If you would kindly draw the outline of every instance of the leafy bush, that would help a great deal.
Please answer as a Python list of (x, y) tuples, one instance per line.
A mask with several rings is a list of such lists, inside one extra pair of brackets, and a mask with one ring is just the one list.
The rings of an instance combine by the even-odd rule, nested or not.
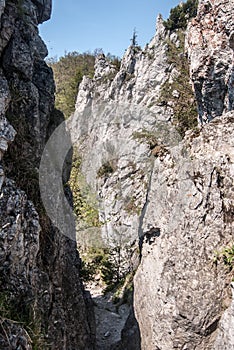
[[(94, 72), (95, 58), (98, 54), (102, 53), (102, 49), (97, 49), (92, 53), (88, 52), (84, 53), (79, 53), (75, 51), (67, 53), (62, 57), (58, 59), (56, 58), (51, 58), (47, 60), (47, 63), (53, 70), (56, 87), (55, 104), (56, 108), (64, 113), (65, 117), (67, 118), (74, 112), (75, 108), (75, 104), (79, 86), (82, 80), (84, 75), (90, 78), (93, 78)], [(118, 71), (120, 68), (121, 62), (119, 58), (115, 56), (108, 53), (106, 57), (116, 68)]]
[(124, 285), (127, 276), (133, 275), (133, 267), (129, 265), (127, 269), (125, 265), (129, 263), (128, 259), (132, 256), (132, 248), (128, 245), (117, 244), (116, 246), (105, 246), (104, 243), (102, 247), (93, 247), (95, 246), (86, 247), (86, 249), (81, 252), (82, 259), (81, 270), (81, 277), (84, 282), (88, 282), (93, 280), (95, 276), (99, 275), (102, 281), (103, 286), (105, 287), (104, 291), (107, 292), (115, 290), (124, 286), (126, 290), (131, 288), (131, 286)]
[(80, 274), (83, 281), (86, 282), (91, 281), (94, 277), (94, 276), (99, 274), (101, 272), (102, 263), (108, 259), (108, 249), (103, 247), (98, 248), (96, 247), (88, 247), (82, 257), (82, 261)]
[(116, 261), (116, 252), (121, 248), (99, 247), (100, 248), (93, 247), (89, 247), (82, 253), (82, 259), (80, 275), (83, 281), (86, 282), (92, 281), (95, 276), (100, 275), (102, 281), (105, 286), (105, 292), (112, 290), (121, 280), (122, 276), (120, 273), (120, 261)]
[(107, 259), (102, 262), (101, 270), (102, 278), (106, 285), (107, 286), (105, 290), (107, 292), (113, 290), (118, 284), (122, 282), (126, 274), (123, 270), (122, 267), (122, 263), (123, 263), (121, 255), (122, 255), (122, 250), (123, 248), (119, 246), (114, 246), (116, 247), (110, 248), (108, 250), (108, 254)]
[(186, 29), (189, 20), (197, 15), (198, 1), (199, 0), (188, 0), (184, 3), (182, 3), (177, 6), (176, 7), (171, 9), (169, 18), (164, 23), (165, 28), (171, 31), (178, 29)]

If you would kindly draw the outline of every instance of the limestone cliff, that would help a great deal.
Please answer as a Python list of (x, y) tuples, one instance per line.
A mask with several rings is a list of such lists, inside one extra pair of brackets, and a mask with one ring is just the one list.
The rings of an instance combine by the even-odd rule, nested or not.
[[(144, 50), (137, 46), (130, 46), (123, 57), (119, 71), (103, 55), (97, 56), (94, 79), (85, 77), (80, 85), (76, 106), (76, 111), (71, 123), (71, 127), (74, 139), (78, 146), (82, 161), (82, 171), (91, 187), (98, 193), (100, 219), (103, 224), (101, 229), (103, 238), (110, 241), (121, 240), (127, 242), (136, 240), (141, 232), (141, 214), (147, 195), (154, 158), (152, 154), (163, 156), (166, 151), (166, 147), (177, 142), (181, 138), (171, 126), (172, 109), (159, 101), (161, 87), (175, 72), (174, 68), (167, 63), (165, 39), (166, 35), (161, 16), (158, 18), (156, 35)], [(90, 113), (91, 117), (87, 117)]]
[[(178, 146), (170, 150), (170, 154), (162, 161), (157, 160), (154, 165), (151, 190), (148, 197), (148, 205), (144, 218), (143, 230), (147, 231), (149, 224), (158, 228), (158, 236), (149, 241), (144, 240), (142, 254), (142, 260), (135, 278), (135, 310), (142, 334), (142, 349), (217, 349), (225, 348), (223, 344), (214, 348), (214, 343), (218, 333), (217, 329), (222, 315), (231, 302), (230, 288), (231, 276), (221, 263), (216, 266), (214, 262), (215, 253), (233, 241), (233, 137), (233, 112), (225, 115), (206, 126), (198, 137), (189, 136)], [(233, 332), (231, 339), (225, 346), (231, 348), (233, 341)]]
[[(187, 29), (185, 46), (189, 61), (190, 75), (198, 107), (198, 127), (186, 132), (183, 141), (175, 119), (176, 108), (183, 98), (191, 99), (189, 80), (181, 73), (180, 60), (186, 60), (186, 53), (180, 49), (183, 42), (183, 36), (179, 30), (170, 33), (164, 29), (162, 18), (158, 18), (156, 35), (144, 50), (133, 44), (125, 53), (119, 71), (102, 55), (97, 58), (94, 79), (84, 78), (79, 90), (75, 114), (72, 121), (74, 133), (82, 159), (82, 170), (92, 188), (98, 194), (102, 238), (110, 244), (122, 243), (122, 248), (130, 242), (139, 241), (141, 261), (134, 280), (134, 308), (141, 335), (141, 348), (145, 350), (200, 349), (233, 349), (234, 340), (233, 323), (233, 309), (230, 284), (233, 274), (216, 255), (233, 242), (233, 49), (233, 1), (215, 0), (200, 0), (197, 17), (192, 20)], [(184, 116), (191, 111), (182, 105), (180, 112)], [(131, 343), (124, 339), (122, 344), (131, 350)], [(178, 56), (179, 60), (171, 61), (171, 54)], [(131, 268), (131, 258), (123, 268)], [(186, 85), (180, 90), (183, 75)]]
[(1, 226), (0, 243), (0, 349), (83, 349), (89, 350), (93, 348), (94, 331), (89, 297), (85, 294), (79, 276), (80, 261), (74, 241), (62, 236), (51, 224), (40, 201), (38, 178), (39, 161), (47, 139), (53, 130), (63, 119), (62, 114), (54, 110), (54, 85), (52, 72), (43, 61), (47, 54), (47, 50), (38, 33), (38, 24), (50, 18), (51, 1), (32, 0), (12, 1), (0, 1), (1, 26), (0, 31), (0, 54), (1, 58), (0, 69), (0, 140), (1, 171), (0, 222)]
[[(143, 227), (146, 232), (149, 224), (159, 229), (160, 234), (151, 242), (144, 241), (142, 261), (135, 279), (135, 308), (142, 335), (142, 349), (233, 349), (234, 340), (233, 323), (234, 316), (231, 304), (230, 284), (232, 277), (222, 264), (214, 265), (215, 252), (233, 242), (233, 113), (224, 113), (233, 109), (233, 47), (232, 43), (233, 21), (233, 3), (222, 1), (200, 1), (197, 18), (190, 23), (187, 34), (189, 55), (191, 60), (190, 69), (197, 100), (200, 122), (206, 122), (217, 116), (221, 116), (202, 129), (200, 135), (187, 134), (185, 140), (176, 147), (170, 150), (170, 154), (163, 161), (155, 160), (152, 178), (152, 186), (148, 198), (148, 206), (145, 214)], [(143, 286), (149, 286), (146, 291)]]
[(187, 42), (188, 53), (191, 61), (190, 70), (198, 105), (199, 118), (201, 123), (205, 123), (217, 116), (221, 116), (224, 111), (232, 110), (234, 102), (233, 87), (234, 82), (233, 63), (234, 34), (233, 13), (233, 1), (200, 1), (197, 17), (190, 24), (188, 29)]

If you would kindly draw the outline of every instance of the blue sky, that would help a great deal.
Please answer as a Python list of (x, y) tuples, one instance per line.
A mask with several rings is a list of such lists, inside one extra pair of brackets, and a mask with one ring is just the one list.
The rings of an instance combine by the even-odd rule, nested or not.
[(77, 51), (79, 52), (92, 51), (96, 48), (102, 48), (105, 53), (110, 52), (110, 53), (121, 57), (128, 46), (135, 27), (138, 35), (137, 41), (139, 45), (144, 46), (153, 36), (155, 32), (155, 23), (158, 12), (162, 14), (164, 18), (168, 17), (171, 8), (179, 4), (180, 0), (117, 0), (113, 1), (101, 0), (53, 0), (53, 5), (52, 18), (48, 21), (40, 25), (40, 33), (47, 45), (49, 52), (49, 58), (54, 56), (61, 57), (65, 52)]

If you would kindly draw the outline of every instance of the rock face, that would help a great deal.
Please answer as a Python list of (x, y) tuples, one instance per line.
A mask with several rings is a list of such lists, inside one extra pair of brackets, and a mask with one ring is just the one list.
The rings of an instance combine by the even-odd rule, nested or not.
[(63, 119), (62, 114), (54, 110), (54, 85), (52, 72), (43, 60), (48, 52), (38, 33), (37, 25), (50, 18), (51, 1), (25, 0), (16, 2), (7, 0), (0, 3), (1, 26), (0, 33), (0, 53), (1, 57), (0, 76), (0, 154), (1, 160), (0, 185), (0, 222), (1, 226), (0, 239), (0, 314), (1, 321), (0, 340), (0, 349), (31, 349), (36, 347), (42, 349), (93, 349), (94, 335), (92, 308), (89, 295), (85, 294), (79, 277), (80, 261), (76, 248), (76, 243), (61, 235), (51, 224), (40, 201), (38, 178), (39, 161), (47, 139), (53, 130)]
[(129, 47), (121, 61), (121, 66), (119, 72), (115, 66), (106, 60), (105, 56), (101, 55), (97, 58), (96, 62), (94, 79), (85, 78), (79, 88), (76, 107), (77, 111), (82, 111), (88, 104), (93, 105), (111, 102), (132, 104), (144, 106), (152, 109), (154, 107), (155, 112), (161, 112), (160, 106), (157, 106), (157, 100), (159, 96), (159, 91), (162, 84), (167, 79), (170, 74), (166, 60), (166, 46), (164, 43), (166, 33), (161, 15), (157, 18), (156, 30), (156, 34), (149, 44), (143, 50), (137, 45)]
[(232, 291), (232, 301), (231, 305), (224, 313), (220, 322), (219, 332), (214, 345), (214, 349), (223, 349), (227, 350), (233, 347), (233, 339), (234, 319), (234, 303), (233, 282), (231, 283)]
[[(102, 55), (97, 56), (94, 79), (85, 77), (80, 85), (76, 106), (76, 111), (70, 123), (70, 127), (73, 138), (73, 142), (77, 144), (82, 161), (82, 171), (93, 192), (97, 194), (99, 207), (101, 238), (112, 247), (120, 246), (120, 267), (121, 273), (127, 273), (136, 268), (139, 261), (137, 252), (138, 246), (138, 237), (143, 235), (142, 226), (142, 220), (149, 189), (154, 160), (154, 156), (164, 157), (167, 152), (167, 147), (177, 143), (180, 137), (168, 122), (172, 115), (172, 110), (159, 103), (160, 87), (175, 73), (174, 67), (168, 64), (166, 52), (167, 48), (165, 44), (166, 33), (162, 23), (162, 18), (158, 17), (156, 35), (144, 50), (137, 46), (130, 46), (123, 57), (119, 70)], [(139, 336), (129, 341), (129, 335), (138, 334), (138, 329), (134, 315), (130, 314), (127, 327), (123, 332), (123, 343), (118, 343), (117, 349), (140, 349)], [(85, 237), (89, 236), (99, 239), (97, 227), (93, 229), (89, 227), (85, 232)], [(79, 234), (85, 230), (81, 227), (78, 233), (78, 240), (83, 241)]]
[(155, 160), (151, 190), (148, 195), (148, 203), (143, 222), (143, 231), (147, 230), (149, 225), (158, 228), (158, 235), (150, 240), (144, 239), (141, 263), (135, 278), (135, 312), (141, 331), (142, 349), (233, 349), (234, 340), (233, 323), (233, 309), (230, 290), (231, 277), (223, 264), (214, 265), (215, 252), (230, 244), (233, 240), (233, 158), (234, 154), (233, 141), (233, 112), (225, 113), (225, 111), (233, 109), (233, 59), (232, 32), (233, 4), (219, 1), (200, 1), (198, 16), (188, 28), (188, 50), (191, 61), (191, 73), (198, 104), (200, 121), (204, 123), (218, 116), (222, 115), (203, 128), (199, 136), (188, 133), (184, 141), (170, 150), (165, 160)]
[[(223, 311), (228, 305), (231, 278), (222, 266), (214, 264), (215, 253), (233, 241), (233, 138), (233, 113), (229, 113), (206, 126), (198, 137), (187, 136), (183, 143), (172, 149), (163, 161), (157, 160), (154, 165), (151, 190), (148, 197), (148, 205), (143, 222), (143, 228), (146, 232), (149, 224), (159, 229), (159, 235), (150, 241), (144, 240), (142, 252), (142, 260), (135, 278), (135, 308), (136, 316), (140, 326), (142, 338), (142, 349), (214, 349), (214, 342), (219, 332), (217, 330)], [(228, 342), (227, 348), (234, 343)]]
[[(71, 123), (71, 128), (74, 139), (77, 143), (82, 160), (82, 169), (87, 181), (98, 195), (100, 215), (100, 219), (104, 224), (102, 228), (102, 237), (110, 243), (115, 240), (125, 242), (132, 242), (138, 238), (141, 223), (140, 214), (146, 199), (153, 159), (150, 155), (154, 152), (163, 155), (167, 146), (177, 142), (178, 136), (167, 122), (171, 117), (172, 113), (170, 108), (166, 109), (159, 101), (160, 87), (173, 73), (173, 68), (168, 65), (166, 57), (165, 32), (160, 16), (157, 25), (157, 31), (155, 36), (147, 47), (143, 51), (137, 46), (130, 46), (123, 58), (119, 72), (103, 55), (97, 56), (94, 79), (84, 78), (80, 85), (76, 107), (76, 111)], [(165, 145), (162, 144), (162, 138), (166, 135)], [(88, 118), (89, 113), (93, 116)]]
[[(167, 81), (174, 81), (178, 75), (177, 66), (168, 62), (167, 51), (168, 40), (178, 46), (179, 33), (167, 33), (159, 16), (156, 35), (148, 46), (143, 50), (136, 46), (131, 46), (124, 55), (119, 72), (103, 55), (97, 57), (95, 79), (84, 78), (79, 90), (73, 128), (82, 158), (82, 169), (93, 190), (98, 194), (100, 217), (102, 223), (102, 237), (113, 244), (120, 238), (123, 245), (139, 238), (141, 261), (134, 280), (134, 309), (140, 330), (142, 350), (202, 349), (233, 349), (234, 340), (233, 323), (233, 309), (230, 286), (231, 274), (228, 267), (223, 264), (221, 251), (233, 241), (233, 123), (233, 2), (214, 0), (210, 1), (200, 0), (198, 14), (189, 25), (186, 36), (186, 47), (190, 61), (190, 74), (196, 96), (200, 124), (208, 124), (186, 133), (184, 140), (180, 140), (173, 127), (173, 106), (160, 102), (160, 94)], [(117, 346), (131, 349), (132, 344), (125, 339)], [(215, 263), (216, 250), (219, 257)], [(172, 91), (175, 96), (179, 91)]]
[(233, 20), (233, 1), (202, 0), (199, 3), (197, 19), (196, 17), (189, 26), (187, 39), (188, 51), (191, 61), (190, 70), (198, 105), (199, 118), (202, 123), (206, 123), (215, 117), (222, 115), (222, 113), (233, 109), (234, 99), (234, 91), (233, 54), (234, 27)]

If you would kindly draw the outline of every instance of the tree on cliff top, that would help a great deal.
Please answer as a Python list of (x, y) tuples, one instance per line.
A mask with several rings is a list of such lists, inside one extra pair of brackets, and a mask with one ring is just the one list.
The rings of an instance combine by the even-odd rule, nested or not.
[(191, 18), (196, 17), (197, 13), (198, 4), (198, 0), (188, 0), (184, 3), (180, 3), (177, 7), (171, 9), (169, 18), (164, 23), (165, 28), (171, 31), (178, 29), (186, 29), (188, 22)]
[(58, 60), (53, 58), (48, 60), (47, 62), (51, 67), (53, 69), (56, 88), (55, 104), (56, 108), (62, 111), (67, 119), (74, 111), (76, 99), (77, 94), (79, 85), (81, 82), (84, 75), (88, 76), (92, 78), (94, 73), (95, 53), (85, 53), (71, 52), (66, 54)]
[[(75, 108), (75, 104), (79, 86), (82, 80), (84, 75), (93, 78), (95, 61), (96, 56), (103, 52), (102, 49), (95, 49), (93, 53), (87, 52), (83, 53), (73, 52), (66, 53), (64, 56), (58, 59), (56, 58), (51, 58), (47, 60), (47, 64), (53, 69), (55, 82), (56, 86), (55, 105), (57, 109), (62, 111), (67, 119), (74, 112)], [(117, 56), (111, 55), (109, 52), (106, 57), (118, 70), (120, 66), (120, 60)]]

